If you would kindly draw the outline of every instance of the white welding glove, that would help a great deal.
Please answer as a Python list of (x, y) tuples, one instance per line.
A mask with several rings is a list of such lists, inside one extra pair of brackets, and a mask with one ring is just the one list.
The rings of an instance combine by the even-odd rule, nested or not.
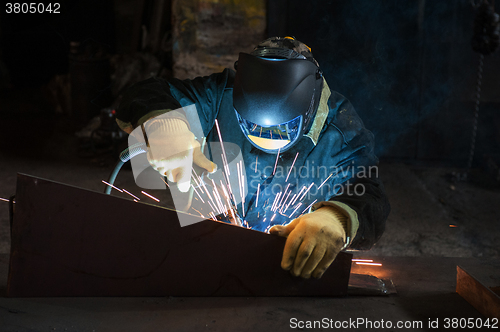
[(178, 189), (182, 192), (187, 192), (189, 189), (193, 163), (211, 172), (216, 171), (216, 165), (206, 158), (204, 154), (201, 152), (199, 143), (184, 121), (173, 118), (152, 119), (148, 126), (148, 140), (149, 146), (147, 156), (148, 160), (152, 167), (162, 175), (166, 176), (169, 181), (177, 183)]
[(285, 270), (289, 270), (295, 276), (320, 278), (336, 257), (344, 245), (346, 238), (346, 233), (343, 224), (345, 224), (347, 217), (335, 208), (330, 206), (323, 206), (315, 211), (296, 218), (292, 222), (285, 226), (278, 225), (271, 227), (269, 233), (277, 235), (287, 237), (281, 263), (281, 267)]

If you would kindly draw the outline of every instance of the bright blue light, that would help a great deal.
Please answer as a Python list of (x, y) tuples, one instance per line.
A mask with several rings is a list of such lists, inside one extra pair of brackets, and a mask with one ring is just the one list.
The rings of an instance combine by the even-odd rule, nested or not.
[(275, 58), (259, 57), (265, 60), (274, 61), (285, 61), (289, 59), (284, 58)]

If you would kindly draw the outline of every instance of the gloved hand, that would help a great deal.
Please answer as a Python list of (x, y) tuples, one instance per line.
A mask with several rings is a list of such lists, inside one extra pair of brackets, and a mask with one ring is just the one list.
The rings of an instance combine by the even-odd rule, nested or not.
[(216, 165), (206, 158), (204, 154), (201, 152), (199, 143), (184, 121), (177, 119), (164, 118), (156, 120), (153, 118), (152, 123), (148, 124), (147, 134), (149, 146), (147, 156), (148, 160), (152, 167), (162, 175), (166, 176), (169, 181), (173, 182), (177, 182), (178, 189), (182, 192), (187, 192), (189, 189), (193, 163), (211, 172), (216, 171)]
[(346, 237), (346, 233), (341, 222), (342, 218), (344, 222), (347, 218), (334, 207), (328, 206), (323, 206), (315, 211), (296, 218), (286, 226), (276, 225), (269, 230), (271, 234), (287, 237), (282, 259), (281, 266), (284, 270), (289, 270), (295, 276), (320, 278), (336, 257), (345, 243)]

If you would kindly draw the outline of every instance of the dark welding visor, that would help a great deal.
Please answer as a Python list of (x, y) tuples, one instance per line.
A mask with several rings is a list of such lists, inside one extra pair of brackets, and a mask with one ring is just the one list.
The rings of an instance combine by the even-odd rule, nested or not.
[(277, 59), (263, 58), (244, 53), (239, 54), (233, 93), (233, 105), (240, 119), (246, 120), (238, 122), (245, 124), (242, 128), (244, 133), (248, 132), (248, 126), (244, 123), (250, 123), (265, 128), (269, 128), (289, 123), (296, 123), (295, 119), (300, 119), (301, 125), (295, 139), (300, 138), (316, 110), (321, 92), (322, 78), (318, 67), (310, 61), (302, 59)]

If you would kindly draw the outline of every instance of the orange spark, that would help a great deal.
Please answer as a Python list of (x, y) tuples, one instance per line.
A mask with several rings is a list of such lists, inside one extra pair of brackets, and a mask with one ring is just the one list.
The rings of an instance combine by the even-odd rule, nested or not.
[(376, 263), (360, 262), (356, 262), (357, 265), (363, 265), (378, 266), (382, 266), (382, 264), (380, 263)]
[(163, 176), (161, 176), (162, 181), (166, 184), (168, 188), (170, 188), (169, 184), (164, 180)]
[(285, 182), (287, 182), (288, 179), (291, 172), (293, 168), (299, 153), (300, 152), (297, 152), (293, 162), (286, 178)]
[(276, 160), (272, 175), (274, 175), (276, 170), (277, 165), (280, 153), (280, 149), (279, 147)]
[(131, 196), (136, 200), (140, 200), (141, 199), (136, 196), (127, 191), (128, 190), (123, 189), (123, 191)]
[(119, 192), (123, 192), (122, 190), (107, 182), (103, 180), (102, 181), (102, 182), (111, 187), (119, 191)]
[(158, 202), (160, 202), (160, 200), (147, 193), (143, 191), (140, 192), (143, 193), (145, 195)]
[(318, 188), (318, 190), (322, 187), (327, 180), (333, 175), (333, 173), (329, 175), (321, 184)]

